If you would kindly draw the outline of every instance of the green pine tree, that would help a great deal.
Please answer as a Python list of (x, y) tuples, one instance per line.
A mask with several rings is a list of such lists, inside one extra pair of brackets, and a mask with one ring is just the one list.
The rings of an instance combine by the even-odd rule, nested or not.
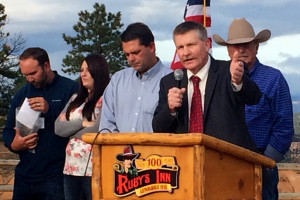
[(25, 80), (18, 69), (19, 62), (17, 53), (21, 51), (24, 47), (25, 41), (20, 33), (13, 36), (10, 35), (10, 33), (4, 32), (4, 28), (8, 21), (7, 15), (5, 13), (5, 6), (0, 3), (0, 117), (1, 115), (0, 127), (5, 123), (1, 120), (6, 117), (13, 96), (16, 90), (16, 88), (23, 84), (24, 84)]
[(82, 61), (85, 56), (90, 53), (98, 53), (104, 55), (109, 65), (110, 70), (111, 74), (112, 74), (119, 70), (126, 64), (126, 60), (123, 54), (121, 43), (120, 34), (121, 34), (120, 30), (123, 25), (121, 22), (121, 15), (120, 11), (115, 14), (110, 13), (106, 13), (105, 6), (106, 5), (95, 3), (93, 7), (94, 7), (94, 11), (91, 13), (87, 11), (83, 11), (79, 12), (79, 20), (77, 24), (73, 26), (74, 31), (77, 33), (75, 37), (68, 36), (65, 34), (63, 34), (63, 38), (66, 42), (68, 44), (72, 46), (72, 48), (63, 60), (63, 72), (70, 74), (75, 74), (79, 72)]

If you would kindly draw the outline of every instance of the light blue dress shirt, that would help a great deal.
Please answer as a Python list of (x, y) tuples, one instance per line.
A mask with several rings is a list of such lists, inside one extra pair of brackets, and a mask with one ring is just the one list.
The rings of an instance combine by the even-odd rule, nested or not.
[(152, 68), (143, 74), (142, 78), (140, 77), (138, 72), (131, 67), (117, 72), (113, 75), (110, 82), (103, 95), (103, 103), (99, 131), (104, 132), (108, 132), (108, 130), (101, 130), (105, 128), (108, 129), (112, 132), (153, 132), (152, 125), (153, 114), (158, 104), (159, 94), (158, 96), (161, 78), (173, 71), (165, 66), (159, 60)]

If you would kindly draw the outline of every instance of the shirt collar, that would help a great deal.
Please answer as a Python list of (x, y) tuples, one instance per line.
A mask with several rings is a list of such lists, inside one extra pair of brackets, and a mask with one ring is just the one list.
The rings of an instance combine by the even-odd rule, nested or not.
[(255, 64), (253, 66), (251, 70), (249, 70), (249, 75), (251, 76), (259, 66), (260, 64), (259, 60), (256, 58)]
[[(208, 55), (208, 60), (207, 62), (201, 70), (196, 74), (195, 75), (201, 79), (199, 80), (204, 80), (208, 75), (209, 68), (211, 61), (210, 55), (209, 57)], [(189, 70), (187, 70), (187, 75), (189, 81), (190, 79), (194, 74)]]
[[(162, 65), (162, 64), (159, 58), (157, 58), (158, 60), (156, 64), (143, 74), (143, 77), (146, 77), (151, 78), (152, 77), (159, 72), (160, 68)], [(137, 72), (135, 73), (138, 78), (140, 78), (140, 76), (139, 72)]]
[(48, 86), (55, 84), (57, 82), (58, 76), (58, 75), (57, 71), (53, 71), (54, 75), (55, 75), (52, 81), (45, 86), (50, 85)]

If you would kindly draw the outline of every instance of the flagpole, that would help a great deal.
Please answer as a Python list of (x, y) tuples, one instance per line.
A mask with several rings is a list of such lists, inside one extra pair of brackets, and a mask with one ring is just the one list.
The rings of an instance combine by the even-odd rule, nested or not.
[(206, 0), (203, 0), (203, 26), (206, 27)]
[[(202, 24), (208, 31), (208, 39), (210, 42), (210, 48), (211, 46), (211, 42), (210, 29), (211, 25), (210, 8), (210, 0), (187, 0), (187, 3), (185, 7), (184, 14), (184, 20), (187, 21), (194, 21)], [(175, 49), (175, 54), (173, 58), (173, 60), (171, 64), (171, 69), (176, 70), (174, 69), (183, 68), (182, 64), (181, 64), (177, 53)]]

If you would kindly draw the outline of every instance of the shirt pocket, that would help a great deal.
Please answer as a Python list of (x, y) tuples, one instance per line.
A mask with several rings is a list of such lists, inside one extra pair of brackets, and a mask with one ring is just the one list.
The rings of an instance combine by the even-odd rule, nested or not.
[(153, 115), (156, 108), (158, 104), (158, 100), (159, 96), (158, 92), (152, 92), (154, 93), (149, 93), (144, 96), (143, 101), (143, 111), (146, 115), (147, 114)]

